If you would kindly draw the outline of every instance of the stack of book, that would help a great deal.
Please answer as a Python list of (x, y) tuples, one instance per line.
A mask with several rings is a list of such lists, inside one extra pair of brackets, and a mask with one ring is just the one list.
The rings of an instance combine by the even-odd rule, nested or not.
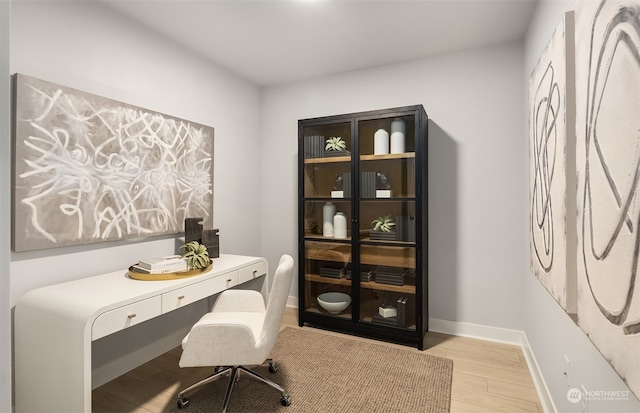
[(305, 142), (304, 151), (306, 159), (311, 158), (321, 158), (324, 156), (325, 140), (325, 136), (314, 135), (316, 136), (305, 136)]
[(382, 267), (375, 270), (375, 281), (378, 283), (401, 286), (405, 284), (405, 275), (407, 274), (407, 270), (401, 268), (389, 267)]
[(327, 266), (322, 266), (324, 267), (320, 267), (319, 272), (320, 276), (331, 278), (342, 278), (346, 276), (347, 274), (350, 275), (350, 271), (342, 267), (339, 268)]
[(360, 276), (360, 281), (362, 282), (366, 282), (371, 281), (374, 279), (373, 272), (369, 271), (361, 271)]
[(360, 182), (361, 186), (360, 192), (361, 198), (376, 198), (376, 171), (366, 171), (361, 173), (361, 178)]
[(390, 326), (396, 326), (398, 325), (397, 316), (387, 317), (383, 317), (382, 315), (378, 314), (374, 314), (372, 317), (372, 323), (373, 323)]
[(173, 255), (174, 256), (148, 258), (140, 260), (138, 264), (133, 266), (136, 271), (145, 273), (156, 274), (171, 273), (184, 271), (188, 270), (187, 260), (178, 255)]

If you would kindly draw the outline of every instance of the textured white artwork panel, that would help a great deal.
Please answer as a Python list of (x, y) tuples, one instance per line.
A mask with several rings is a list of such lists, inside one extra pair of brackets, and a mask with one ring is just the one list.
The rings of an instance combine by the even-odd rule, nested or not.
[(535, 275), (560, 305), (566, 309), (567, 285), (567, 256), (566, 163), (566, 101), (565, 21), (563, 20), (556, 29), (533, 71), (529, 81), (529, 149), (530, 231), (531, 267)]
[(20, 251), (184, 232), (184, 219), (188, 217), (203, 217), (206, 228), (212, 226), (213, 204), (213, 128), (194, 123), (23, 75), (15, 75), (14, 208), (13, 248)]
[(577, 141), (576, 151), (578, 182), (577, 202), (578, 206), (578, 323), (635, 394), (640, 397), (640, 285), (637, 279), (640, 238), (640, 204), (638, 182), (640, 175), (640, 0), (611, 0), (601, 1), (577, 0), (576, 5), (576, 124)]

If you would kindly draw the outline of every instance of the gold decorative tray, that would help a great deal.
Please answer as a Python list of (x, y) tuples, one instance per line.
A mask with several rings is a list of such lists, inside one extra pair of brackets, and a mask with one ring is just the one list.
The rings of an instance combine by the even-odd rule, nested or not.
[(184, 271), (171, 273), (149, 273), (139, 272), (135, 270), (133, 266), (129, 267), (128, 272), (129, 277), (137, 280), (148, 281), (171, 280), (181, 279), (198, 275), (202, 274), (209, 271), (212, 267), (214, 261), (210, 261), (210, 263), (207, 267), (198, 269)]

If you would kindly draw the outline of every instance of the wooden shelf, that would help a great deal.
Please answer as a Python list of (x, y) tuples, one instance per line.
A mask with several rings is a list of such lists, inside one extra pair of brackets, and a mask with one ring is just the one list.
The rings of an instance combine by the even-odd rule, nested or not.
[(304, 159), (304, 163), (307, 164), (313, 164), (334, 163), (342, 163), (346, 162), (347, 163), (351, 162), (351, 156), (336, 156), (334, 157), (312, 158), (310, 158)]
[(352, 284), (351, 280), (344, 278), (337, 278), (325, 277), (315, 274), (305, 274), (305, 278), (307, 281), (314, 282), (330, 284), (336, 285), (349, 286)]
[[(411, 159), (415, 158), (415, 152), (407, 152), (405, 153), (394, 154), (376, 155), (371, 154), (367, 155), (361, 155), (360, 158), (361, 161), (394, 160), (399, 159)], [(312, 158), (303, 159), (305, 164), (339, 163), (344, 162), (351, 162), (351, 156), (336, 156), (334, 157)]]
[[(385, 291), (415, 295), (416, 292), (415, 285), (405, 285), (399, 286), (380, 283), (377, 283), (373, 281), (360, 282), (361, 289), (362, 288)], [(321, 283), (348, 286), (352, 285), (352, 280), (344, 278), (337, 278), (325, 277), (315, 274), (305, 274), (305, 279), (310, 282), (314, 282)]]
[(362, 245), (360, 251), (360, 260), (361, 264), (370, 265), (376, 265), (397, 267), (415, 269), (416, 258), (414, 248), (405, 248), (380, 245)]
[(344, 311), (338, 314), (334, 314), (330, 313), (325, 310), (318, 307), (309, 307), (304, 310), (308, 312), (321, 314), (329, 316), (342, 318), (350, 320), (351, 318), (351, 307), (347, 307)]
[(317, 260), (338, 262), (345, 263), (349, 263), (351, 260), (351, 245), (340, 244), (332, 242), (314, 242), (313, 247), (305, 249), (305, 258), (309, 260)]
[(361, 155), (360, 158), (361, 161), (385, 160), (406, 159), (410, 159), (415, 158), (415, 152), (407, 152), (405, 153), (394, 154), (376, 155)]
[(351, 237), (343, 238), (327, 237), (319, 234), (305, 233), (305, 240), (314, 241), (327, 241), (329, 240), (337, 242), (351, 242)]
[[(369, 323), (377, 325), (381, 325), (384, 326), (384, 324), (380, 324), (376, 323), (373, 322), (372, 317), (366, 316), (364, 317), (362, 317), (360, 321), (362, 322)], [(402, 329), (409, 330), (415, 330), (416, 328), (415, 324), (413, 324), (406, 327), (395, 326), (391, 326), (389, 327)]]
[[(408, 241), (386, 240), (373, 240), (369, 237), (363, 236), (359, 239), (362, 242), (369, 245), (378, 245), (383, 244), (387, 246), (408, 247), (415, 247), (416, 243)], [(327, 237), (317, 234), (305, 233), (305, 241), (309, 241), (324, 242), (329, 241), (326, 243), (338, 243), (342, 242), (346, 243), (350, 243), (352, 239), (350, 236), (346, 238), (339, 239), (332, 237)], [(367, 233), (370, 231), (363, 231), (360, 233)]]
[(361, 288), (365, 288), (377, 290), (385, 291), (415, 295), (416, 291), (415, 285), (401, 285), (401, 286), (379, 283), (374, 282), (376, 281), (368, 281), (366, 282), (361, 282), (360, 284)]
[(383, 243), (386, 245), (404, 247), (415, 247), (416, 243), (414, 242), (405, 241), (389, 240), (373, 240), (369, 237), (364, 237), (360, 239), (360, 241), (371, 245), (377, 245)]

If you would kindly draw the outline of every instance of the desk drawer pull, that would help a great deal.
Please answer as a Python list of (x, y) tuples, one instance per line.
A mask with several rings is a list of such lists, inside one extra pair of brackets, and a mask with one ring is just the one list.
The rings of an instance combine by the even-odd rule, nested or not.
[(137, 316), (136, 315), (135, 313), (131, 314), (130, 313), (127, 317), (129, 318), (127, 319), (132, 319)]
[(185, 296), (184, 295), (180, 295), (179, 297), (178, 295), (178, 300), (181, 300), (185, 298)]

